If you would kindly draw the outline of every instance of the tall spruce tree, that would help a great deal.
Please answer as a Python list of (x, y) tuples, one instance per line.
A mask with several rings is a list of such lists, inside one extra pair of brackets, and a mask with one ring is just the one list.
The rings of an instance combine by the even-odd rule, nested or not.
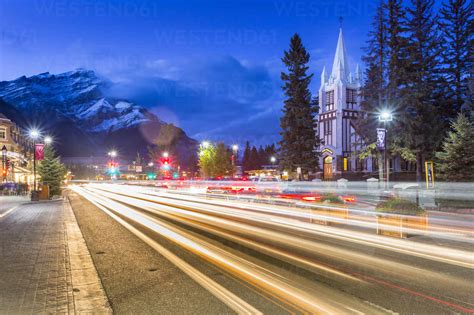
[(403, 115), (399, 120), (404, 123), (401, 129), (406, 131), (402, 136), (405, 147), (410, 149), (416, 157), (416, 164), (417, 170), (416, 177), (417, 181), (421, 181), (423, 164), (423, 160), (434, 152), (438, 146), (443, 126), (434, 122), (438, 121), (439, 110), (443, 103), (440, 99), (440, 92), (439, 85), (441, 42), (436, 27), (435, 17), (433, 13), (433, 0), (412, 0), (412, 5), (407, 8), (408, 15), (407, 24), (407, 29), (409, 41), (409, 62), (407, 74), (408, 82), (406, 92), (407, 97), (405, 101)]
[(468, 100), (468, 82), (471, 66), (472, 68), (473, 44), (473, 22), (472, 15), (473, 9), (471, 1), (465, 0), (449, 0), (443, 3), (440, 13), (439, 27), (443, 37), (443, 48), (442, 57), (444, 78), (446, 82), (444, 92), (448, 99), (449, 103), (444, 109), (443, 113), (446, 118), (454, 118)]
[(250, 158), (251, 150), (249, 141), (246, 141), (242, 162), (243, 169), (244, 171), (248, 171), (251, 170), (251, 163)]
[(39, 163), (38, 170), (41, 182), (49, 185), (50, 193), (51, 196), (61, 194), (61, 185), (64, 180), (64, 177), (66, 173), (66, 168), (60, 161), (59, 157), (57, 157), (54, 150), (50, 147), (46, 145), (44, 153), (44, 159)]
[(283, 116), (280, 121), (281, 128), (282, 128), (280, 145), (279, 158), (281, 168), (290, 171), (295, 171), (297, 167), (301, 167), (303, 173), (313, 172), (318, 169), (318, 158), (319, 154), (316, 150), (319, 144), (315, 134), (315, 121), (312, 110), (312, 101), (309, 86), (312, 75), (307, 73), (310, 56), (304, 47), (299, 34), (294, 34), (290, 42), (290, 46), (289, 50), (284, 52), (283, 62), (288, 69), (288, 73), (282, 72), (280, 77), (284, 83), (283, 90), (286, 96), (284, 103)]
[(440, 167), (439, 168), (441, 173), (449, 180), (470, 180), (474, 179), (474, 124), (468, 117), (461, 113), (459, 113), (457, 118), (453, 123), (452, 121), (451, 129), (442, 144), (442, 151), (437, 153), (436, 156), (438, 158)]
[[(372, 24), (372, 29), (368, 35), (367, 45), (364, 49), (363, 61), (367, 64), (366, 73), (366, 79), (362, 91), (361, 113), (356, 123), (358, 133), (368, 145), (376, 142), (376, 129), (379, 125), (377, 114), (384, 106), (387, 96), (387, 85), (388, 49), (387, 42), (388, 32), (386, 7), (383, 0), (380, 4), (377, 8)], [(382, 175), (383, 166), (380, 152), (375, 149), (370, 152), (361, 152), (364, 158), (369, 155), (377, 157), (380, 179)]]

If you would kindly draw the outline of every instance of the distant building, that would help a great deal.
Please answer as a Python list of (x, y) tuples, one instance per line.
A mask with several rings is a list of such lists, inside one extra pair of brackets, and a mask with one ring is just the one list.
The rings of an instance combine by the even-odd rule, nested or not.
[(3, 170), (8, 165), (6, 178), (3, 177), (3, 171), (0, 175), (0, 178), (2, 182), (32, 183), (33, 177), (31, 170), (32, 164), (32, 154), (33, 145), (23, 133), (17, 125), (3, 114), (0, 112), (0, 150), (5, 147), (7, 149), (6, 153), (5, 162), (0, 151), (0, 168)]
[(362, 139), (357, 134), (355, 128), (355, 122), (359, 114), (361, 98), (360, 93), (362, 82), (362, 74), (359, 65), (356, 66), (354, 75), (350, 70), (342, 30), (340, 29), (336, 50), (330, 76), (328, 77), (325, 66), (321, 75), (321, 85), (319, 91), (319, 102), (318, 125), (317, 135), (321, 138), (323, 144), (320, 148), (322, 155), (320, 162), (322, 166), (324, 179), (331, 179), (336, 176), (341, 176), (345, 172), (359, 172), (363, 171), (368, 172), (372, 172), (372, 160), (369, 158), (362, 161), (353, 156), (353, 152), (361, 149), (363, 145)]

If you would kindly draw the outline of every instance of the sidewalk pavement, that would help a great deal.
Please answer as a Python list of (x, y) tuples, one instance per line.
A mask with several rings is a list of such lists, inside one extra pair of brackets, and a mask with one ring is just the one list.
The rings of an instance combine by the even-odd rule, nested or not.
[[(67, 201), (58, 200), (48, 202), (24, 203), (0, 218), (0, 314), (65, 313), (71, 314), (78, 313), (112, 313), (89, 252), (77, 223), (72, 209)], [(6, 197), (1, 200), (2, 204), (6, 204)]]

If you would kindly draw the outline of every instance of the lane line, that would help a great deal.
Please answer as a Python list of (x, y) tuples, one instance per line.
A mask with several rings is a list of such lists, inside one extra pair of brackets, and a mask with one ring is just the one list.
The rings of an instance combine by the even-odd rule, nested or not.
[(15, 206), (5, 212), (1, 214), (0, 213), (0, 218), (1, 220), (4, 216), (5, 217), (12, 212), (18, 208), (19, 208), (19, 205), (18, 205), (16, 206)]

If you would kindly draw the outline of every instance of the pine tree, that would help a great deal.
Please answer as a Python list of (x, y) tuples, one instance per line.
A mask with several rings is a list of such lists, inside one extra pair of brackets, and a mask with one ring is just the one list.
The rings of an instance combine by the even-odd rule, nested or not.
[(442, 55), (443, 67), (443, 73), (446, 84), (444, 91), (450, 102), (444, 109), (444, 115), (448, 118), (454, 118), (461, 109), (467, 100), (469, 72), (472, 66), (473, 47), (472, 4), (466, 0), (449, 0), (445, 2), (440, 10), (441, 19), (439, 21), (439, 27), (443, 36), (443, 50)]
[(470, 180), (474, 179), (474, 124), (468, 117), (461, 113), (460, 113), (455, 121), (451, 125), (451, 129), (442, 144), (442, 151), (437, 153), (436, 156), (440, 163), (440, 172), (449, 180)]
[(369, 152), (366, 150), (360, 153), (359, 158), (364, 158), (375, 155), (377, 157), (379, 173), (379, 178), (382, 178), (383, 164), (380, 151), (376, 150), (374, 145), (370, 145), (376, 142), (376, 129), (379, 123), (377, 115), (380, 110), (384, 108), (387, 98), (388, 77), (387, 72), (389, 57), (387, 39), (389, 37), (387, 23), (387, 7), (383, 0), (378, 7), (372, 23), (372, 31), (369, 32), (369, 37), (367, 45), (364, 49), (365, 53), (362, 60), (367, 64), (365, 84), (362, 89), (361, 113), (356, 123), (356, 128), (358, 133), (364, 140), (368, 148), (374, 148)]
[(49, 185), (50, 193), (51, 196), (61, 194), (61, 185), (64, 179), (66, 172), (66, 168), (60, 161), (59, 157), (57, 157), (54, 151), (51, 147), (47, 146), (46, 145), (44, 153), (44, 158), (39, 164), (38, 169), (38, 173), (40, 177), (41, 182)]
[(433, 14), (433, 0), (412, 0), (412, 5), (407, 8), (408, 16), (407, 27), (410, 49), (409, 63), (407, 72), (408, 82), (406, 91), (407, 95), (404, 106), (403, 116), (399, 117), (399, 121), (405, 123), (400, 127), (406, 131), (402, 136), (403, 145), (411, 150), (416, 157), (417, 172), (416, 177), (417, 181), (421, 180), (423, 160), (437, 149), (443, 126), (434, 122), (438, 121), (439, 108), (443, 105), (440, 96), (439, 83), (441, 43), (436, 27), (435, 18)]
[(250, 157), (251, 150), (249, 141), (247, 141), (245, 147), (242, 162), (243, 169), (244, 171), (248, 171), (251, 170)]
[(249, 165), (251, 169), (252, 170), (256, 170), (261, 168), (261, 166), (259, 163), (259, 156), (257, 148), (254, 146), (251, 148), (249, 160), (250, 161)]
[(283, 62), (288, 69), (288, 73), (282, 72), (280, 77), (284, 82), (283, 90), (286, 96), (284, 103), (283, 114), (280, 123), (282, 129), (281, 136), (279, 157), (280, 163), (280, 167), (289, 171), (295, 171), (297, 167), (301, 167), (302, 171), (306, 173), (318, 170), (318, 159), (319, 155), (316, 151), (318, 144), (315, 133), (315, 121), (312, 109), (312, 101), (309, 86), (312, 76), (307, 74), (309, 60), (310, 56), (304, 47), (298, 34), (295, 34), (291, 39), (289, 50), (284, 52)]

